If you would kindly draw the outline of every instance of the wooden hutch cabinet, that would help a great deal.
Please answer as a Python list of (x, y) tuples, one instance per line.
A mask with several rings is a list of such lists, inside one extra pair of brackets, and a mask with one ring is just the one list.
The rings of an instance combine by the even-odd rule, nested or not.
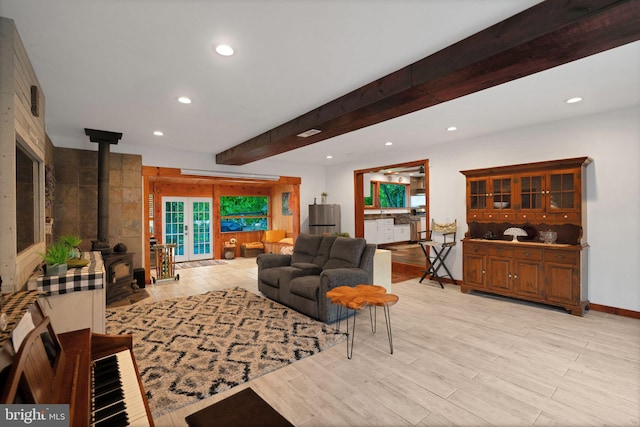
[[(587, 251), (586, 234), (586, 193), (584, 172), (591, 159), (586, 157), (463, 171), (466, 177), (467, 213), (468, 230), (463, 241), (463, 277), (462, 292), (481, 291), (563, 307), (574, 315), (583, 315), (587, 305), (586, 268)], [(514, 241), (511, 236), (503, 236), (504, 230), (517, 226), (528, 233)], [(557, 233), (557, 243), (542, 243), (539, 233), (552, 230)]]

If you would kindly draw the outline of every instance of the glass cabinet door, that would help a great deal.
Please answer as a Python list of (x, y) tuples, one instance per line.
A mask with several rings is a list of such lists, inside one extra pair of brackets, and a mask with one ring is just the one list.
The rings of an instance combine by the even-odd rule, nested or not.
[(504, 177), (502, 178), (498, 177), (492, 179), (492, 192), (493, 208), (499, 210), (508, 209), (512, 209), (512, 202), (511, 185), (512, 181), (511, 177)]
[(468, 205), (469, 209), (474, 210), (481, 210), (486, 209), (487, 205), (487, 198), (488, 194), (487, 187), (487, 180), (469, 180), (469, 196)]
[(545, 191), (544, 184), (544, 177), (541, 175), (522, 175), (520, 178), (520, 209), (537, 210), (542, 210), (544, 207), (544, 195)]
[(575, 183), (575, 174), (570, 172), (566, 173), (553, 173), (549, 175), (549, 186), (548, 190), (549, 198), (549, 210), (572, 210), (576, 208), (576, 204), (575, 200), (576, 196)]

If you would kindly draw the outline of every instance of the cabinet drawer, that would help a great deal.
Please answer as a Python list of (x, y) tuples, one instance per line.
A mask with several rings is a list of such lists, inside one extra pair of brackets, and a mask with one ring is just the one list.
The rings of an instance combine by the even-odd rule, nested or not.
[(517, 213), (516, 216), (516, 220), (520, 222), (535, 222), (536, 218), (536, 214), (534, 213)]
[(512, 212), (508, 213), (504, 212), (498, 212), (493, 214), (495, 219), (498, 221), (507, 222), (511, 222), (515, 221), (516, 217), (516, 214)]
[(561, 223), (571, 223), (575, 222), (579, 220), (579, 216), (577, 212), (567, 212), (565, 213), (555, 213), (555, 221)]
[(497, 221), (497, 217), (498, 218), (496, 213), (484, 213), (483, 215), (483, 219), (486, 221)]
[(511, 248), (500, 246), (489, 246), (487, 250), (488, 255), (494, 256), (507, 257), (512, 257), (513, 255), (513, 249)]
[(377, 220), (378, 224), (382, 224), (384, 226), (389, 226), (387, 225), (393, 226), (394, 224), (394, 219), (392, 218), (388, 218), (384, 219), (379, 219)]
[(579, 221), (579, 214), (576, 212), (565, 212), (563, 213), (537, 213), (536, 218), (539, 222), (556, 223), (575, 223)]
[(486, 245), (472, 244), (465, 243), (463, 247), (463, 252), (466, 253), (474, 254), (483, 255), (486, 253)]
[(537, 261), (541, 261), (543, 257), (543, 250), (534, 248), (514, 248), (514, 257), (520, 259), (524, 259)]
[(537, 213), (536, 216), (536, 220), (540, 222), (552, 222), (556, 219), (555, 218), (554, 214), (542, 213)]
[(486, 213), (482, 216), (484, 220), (493, 221), (505, 221), (510, 222), (515, 220), (515, 213), (496, 212), (492, 212), (490, 213)]
[(577, 265), (579, 262), (579, 253), (575, 251), (566, 251), (560, 250), (546, 249), (544, 252), (544, 261), (548, 262)]
[(467, 222), (472, 222), (479, 221), (483, 219), (483, 214), (481, 213), (477, 213), (473, 212), (475, 213), (468, 213), (467, 216)]

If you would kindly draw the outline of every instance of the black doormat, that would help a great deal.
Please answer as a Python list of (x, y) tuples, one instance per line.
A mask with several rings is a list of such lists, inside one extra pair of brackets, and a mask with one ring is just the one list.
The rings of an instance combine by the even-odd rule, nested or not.
[(273, 408), (256, 393), (251, 388), (247, 388), (208, 407), (186, 417), (185, 419), (190, 427), (209, 427), (213, 425), (217, 427), (236, 427), (240, 426), (253, 427), (293, 427), (293, 425)]

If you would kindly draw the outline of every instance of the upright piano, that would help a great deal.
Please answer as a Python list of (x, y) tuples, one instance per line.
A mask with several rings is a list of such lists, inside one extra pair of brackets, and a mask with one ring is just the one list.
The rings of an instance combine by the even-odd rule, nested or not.
[(29, 306), (28, 313), (32, 320), (32, 326), (17, 349), (11, 349), (10, 343), (6, 343), (0, 356), (6, 367), (2, 372), (3, 385), (0, 396), (0, 403), (43, 404), (69, 404), (70, 426), (154, 426), (153, 421), (132, 349), (132, 335), (108, 335), (92, 333), (89, 328), (56, 335), (49, 319), (43, 312), (37, 302)]

